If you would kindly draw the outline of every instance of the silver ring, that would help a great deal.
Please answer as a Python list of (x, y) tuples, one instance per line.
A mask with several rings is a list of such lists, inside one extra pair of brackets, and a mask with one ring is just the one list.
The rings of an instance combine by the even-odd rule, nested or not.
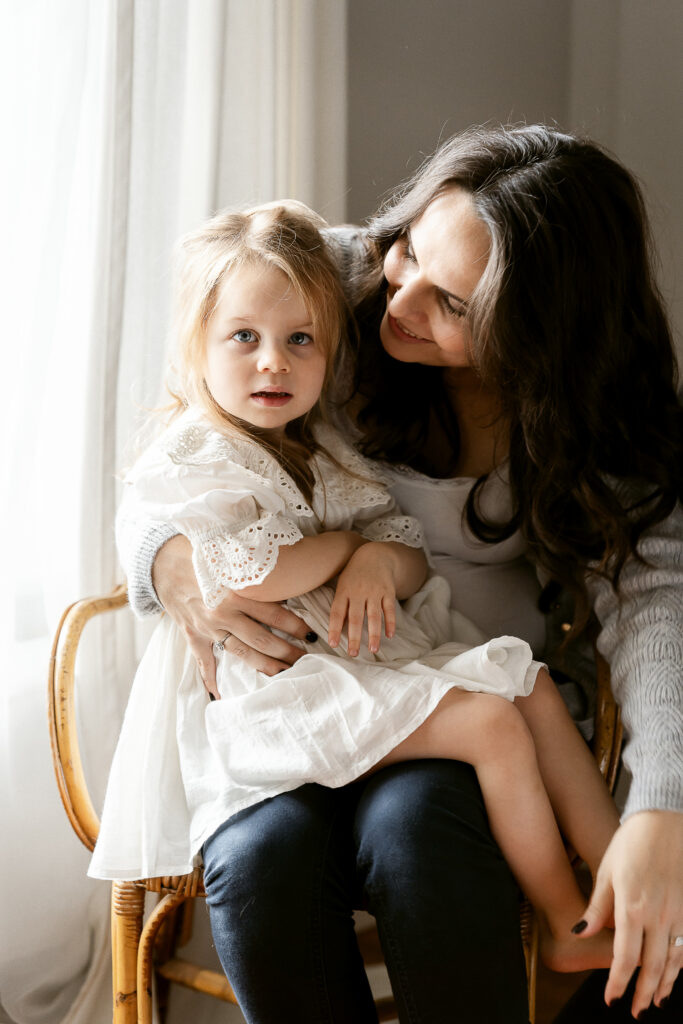
[(677, 947), (683, 946), (683, 934), (680, 935), (672, 936), (669, 941), (669, 945)]
[(232, 633), (228, 632), (224, 636), (221, 640), (213, 642), (214, 651), (219, 652), (223, 652), (225, 649), (225, 643)]

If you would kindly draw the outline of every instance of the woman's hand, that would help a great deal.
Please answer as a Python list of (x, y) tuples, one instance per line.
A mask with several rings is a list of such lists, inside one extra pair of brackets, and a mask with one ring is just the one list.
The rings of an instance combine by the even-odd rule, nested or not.
[(584, 916), (588, 924), (582, 935), (588, 937), (614, 921), (615, 931), (613, 960), (605, 992), (605, 999), (608, 1004), (622, 995), (637, 965), (641, 964), (631, 1011), (636, 1018), (653, 1001), (658, 1005), (667, 997), (683, 964), (683, 946), (672, 945), (672, 938), (683, 935), (683, 812), (654, 810), (635, 813), (619, 827), (602, 860), (591, 899)]
[(383, 618), (385, 634), (388, 638), (394, 636), (396, 619), (396, 589), (395, 562), (388, 544), (377, 542), (365, 543), (354, 553), (339, 576), (329, 619), (328, 643), (333, 647), (339, 646), (343, 625), (347, 622), (348, 654), (353, 657), (359, 654), (363, 626), (367, 617), (368, 639), (368, 649), (375, 654), (379, 649)]
[(216, 609), (208, 609), (203, 603), (192, 565), (191, 544), (183, 535), (177, 535), (163, 545), (157, 554), (153, 567), (152, 581), (160, 602), (184, 634), (197, 663), (205, 686), (210, 695), (219, 699), (216, 681), (213, 643), (230, 634), (225, 641), (225, 649), (267, 675), (274, 675), (295, 662), (305, 652), (270, 632), (273, 627), (296, 638), (305, 639), (310, 627), (293, 613), (278, 603), (253, 601), (231, 592)]

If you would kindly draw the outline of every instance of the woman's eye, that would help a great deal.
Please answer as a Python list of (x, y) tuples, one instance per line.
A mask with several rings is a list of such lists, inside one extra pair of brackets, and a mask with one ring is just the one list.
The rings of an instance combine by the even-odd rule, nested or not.
[(290, 343), (296, 346), (305, 346), (313, 343), (313, 339), (309, 335), (302, 332), (296, 332), (289, 337)]
[(258, 341), (256, 334), (252, 331), (248, 329), (242, 329), (235, 332), (231, 335), (232, 339), (240, 343), (252, 343)]
[(462, 318), (466, 316), (467, 310), (461, 306), (453, 306), (447, 296), (440, 294), (440, 300), (442, 307), (446, 313), (450, 316), (458, 318)]
[(405, 259), (411, 262), (415, 263), (416, 259), (412, 249), (410, 238), (407, 234), (402, 237), (402, 243), (403, 255)]

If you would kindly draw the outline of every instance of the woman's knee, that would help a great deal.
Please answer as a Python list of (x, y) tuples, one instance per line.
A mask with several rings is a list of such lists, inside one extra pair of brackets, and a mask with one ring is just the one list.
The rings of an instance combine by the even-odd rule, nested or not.
[(399, 878), (404, 886), (412, 879), (422, 888), (430, 886), (430, 877), (437, 886), (447, 877), (452, 878), (455, 864), (499, 864), (507, 872), (502, 856), (490, 833), (486, 812), (474, 769), (466, 763), (443, 760), (409, 761), (384, 769), (368, 781), (357, 808), (354, 826), (359, 868), (368, 881), (395, 886)]
[(303, 786), (296, 790), (265, 801), (231, 817), (206, 842), (203, 849), (205, 885), (208, 905), (232, 904), (240, 914), (247, 906), (254, 908), (257, 902), (274, 908), (288, 903), (297, 904), (310, 889), (314, 879), (325, 872), (331, 833), (339, 816), (339, 801), (334, 800), (334, 792), (319, 786)]

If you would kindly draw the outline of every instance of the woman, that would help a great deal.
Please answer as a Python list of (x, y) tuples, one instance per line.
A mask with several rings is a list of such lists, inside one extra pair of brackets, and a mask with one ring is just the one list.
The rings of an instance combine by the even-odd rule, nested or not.
[[(630, 737), (624, 757), (635, 777), (621, 826), (604, 859), (582, 929), (589, 936), (616, 916), (618, 940), (605, 998), (616, 1001), (642, 960), (631, 1008), (636, 1016), (667, 998), (683, 961), (683, 797), (682, 615), (681, 412), (675, 399), (672, 342), (649, 266), (642, 200), (631, 175), (591, 144), (543, 127), (471, 131), (453, 139), (432, 157), (362, 233), (343, 230), (332, 236), (361, 327), (348, 425), (361, 449), (394, 467), (395, 494), (406, 513), (421, 517), (439, 571), (451, 581), (454, 602), (488, 634), (517, 633), (565, 677), (579, 719), (591, 713), (583, 639), (591, 610), (601, 622), (600, 638)], [(339, 791), (307, 786), (231, 818), (204, 846), (205, 874), (215, 943), (249, 1021), (369, 1021), (375, 1019), (353, 935), (350, 908), (365, 904), (375, 914), (402, 1020), (449, 1020), (455, 1003), (459, 1021), (517, 1022), (527, 1020), (524, 972), (519, 943), (515, 887), (490, 835), (473, 775), (467, 766), (429, 761), (398, 765)], [(119, 537), (137, 608), (158, 609), (148, 570), (160, 601), (187, 633), (209, 690), (214, 690), (212, 639), (271, 674), (297, 657), (300, 650), (264, 627), (302, 638), (306, 627), (278, 606), (256, 606), (235, 596), (211, 613), (202, 605), (191, 574), (187, 540), (133, 517), (122, 521)], [(568, 603), (573, 628), (558, 651), (553, 630)]]

